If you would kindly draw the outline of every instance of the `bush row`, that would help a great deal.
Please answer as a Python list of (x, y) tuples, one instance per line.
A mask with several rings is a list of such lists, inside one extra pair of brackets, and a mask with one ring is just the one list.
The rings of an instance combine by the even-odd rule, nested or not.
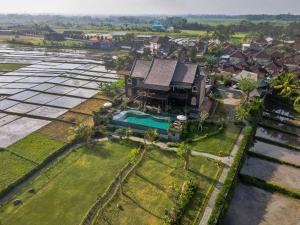
[(197, 184), (195, 180), (191, 178), (189, 178), (189, 180), (183, 184), (182, 190), (179, 196), (176, 200), (175, 203), (175, 207), (171, 209), (171, 212), (167, 212), (164, 217), (164, 224), (171, 225), (175, 225), (180, 224), (180, 221), (185, 211), (186, 207), (194, 195), (197, 189)]
[(246, 150), (248, 147), (252, 138), (253, 132), (253, 128), (252, 126), (248, 126), (245, 130), (245, 134), (242, 140), (236, 155), (227, 175), (226, 179), (217, 197), (215, 204), (208, 222), (209, 225), (214, 225), (222, 221), (227, 210), (234, 191), (235, 186), (237, 182), (238, 175), (239, 169), (242, 165)]
[(250, 184), (259, 188), (264, 189), (270, 192), (278, 192), (288, 196), (294, 198), (300, 199), (300, 192), (295, 190), (291, 190), (287, 188), (279, 186), (273, 182), (271, 182), (252, 177), (248, 175), (240, 174), (240, 180), (247, 184)]

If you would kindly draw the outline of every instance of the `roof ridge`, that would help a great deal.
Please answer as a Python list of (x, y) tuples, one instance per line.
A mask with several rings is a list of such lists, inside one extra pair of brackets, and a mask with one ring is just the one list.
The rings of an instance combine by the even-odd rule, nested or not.
[(143, 81), (144, 82), (145, 82), (152, 69), (154, 62), (155, 58), (153, 57), (151, 61), (151, 64), (148, 72)]
[(131, 69), (130, 73), (130, 77), (131, 77), (134, 70), (136, 66), (137, 60), (135, 57), (134, 64), (132, 65), (134, 65)]

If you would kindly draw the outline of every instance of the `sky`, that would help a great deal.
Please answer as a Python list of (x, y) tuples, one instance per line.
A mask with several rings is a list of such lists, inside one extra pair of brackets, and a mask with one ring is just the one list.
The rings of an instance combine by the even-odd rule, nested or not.
[(134, 14), (138, 15), (145, 14), (228, 14), (232, 15), (249, 14), (276, 14), (285, 13), (300, 14), (300, 0), (0, 0), (0, 13), (19, 13), (42, 14), (46, 14), (93, 15)]

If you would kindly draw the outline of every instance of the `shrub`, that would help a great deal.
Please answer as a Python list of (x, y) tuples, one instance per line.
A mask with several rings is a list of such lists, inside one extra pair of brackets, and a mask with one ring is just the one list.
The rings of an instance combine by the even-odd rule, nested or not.
[(172, 208), (170, 213), (167, 211), (164, 218), (164, 224), (175, 225), (180, 224), (180, 221), (184, 213), (186, 207), (194, 195), (197, 189), (197, 185), (196, 180), (190, 177), (187, 182), (186, 182), (183, 184), (181, 192), (175, 203), (175, 207)]

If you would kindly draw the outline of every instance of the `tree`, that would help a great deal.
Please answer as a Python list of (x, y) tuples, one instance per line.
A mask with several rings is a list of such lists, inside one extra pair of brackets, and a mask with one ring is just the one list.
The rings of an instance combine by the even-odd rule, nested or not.
[(203, 129), (203, 124), (208, 117), (210, 115), (205, 111), (201, 111), (198, 115), (198, 120), (197, 118), (198, 122), (198, 132), (199, 130), (200, 129), (202, 133)]
[(239, 121), (242, 121), (248, 118), (249, 114), (249, 113), (244, 107), (240, 106), (238, 106), (235, 110), (234, 115), (235, 119)]
[(234, 33), (234, 31), (232, 27), (230, 26), (219, 25), (217, 26), (216, 26), (214, 31), (212, 35), (213, 37), (214, 38), (218, 40), (223, 43), (229, 40)]
[(133, 133), (132, 129), (130, 128), (126, 128), (125, 131), (125, 135), (128, 140), (129, 138)]
[(271, 85), (278, 94), (284, 97), (289, 97), (296, 92), (299, 87), (300, 84), (296, 77), (293, 73), (280, 73), (273, 81), (272, 79)]
[(295, 110), (299, 113), (300, 113), (300, 94), (295, 100), (293, 105)]
[(184, 160), (184, 169), (187, 170), (189, 169), (189, 159), (191, 154), (190, 145), (189, 147), (186, 143), (182, 142), (179, 147), (177, 151), (177, 155)]
[(257, 86), (257, 81), (254, 80), (250, 78), (242, 78), (239, 83), (239, 88), (243, 91), (246, 96), (245, 100), (245, 104), (248, 104), (250, 97), (251, 90), (252, 92)]
[(140, 148), (135, 148), (131, 149), (131, 150), (128, 155), (130, 160), (130, 163), (133, 165), (137, 163), (140, 150)]
[(118, 137), (119, 135), (120, 140), (122, 140), (125, 133), (124, 129), (123, 128), (119, 128), (115, 130), (115, 133)]
[(91, 125), (90, 127), (87, 123), (81, 122), (77, 122), (75, 126), (71, 127), (69, 131), (69, 137), (72, 141), (76, 141), (80, 142), (83, 141), (89, 143), (90, 140), (92, 135), (92, 130)]
[[(140, 151), (140, 148), (135, 148), (131, 149), (131, 150), (128, 155), (129, 157), (130, 162), (132, 166), (135, 166), (137, 164)], [(134, 170), (134, 174), (136, 172), (135, 168)]]
[(149, 141), (152, 145), (153, 143), (153, 142), (159, 138), (159, 134), (156, 129), (148, 129), (146, 133), (144, 135), (144, 142), (146, 146), (146, 141)]

